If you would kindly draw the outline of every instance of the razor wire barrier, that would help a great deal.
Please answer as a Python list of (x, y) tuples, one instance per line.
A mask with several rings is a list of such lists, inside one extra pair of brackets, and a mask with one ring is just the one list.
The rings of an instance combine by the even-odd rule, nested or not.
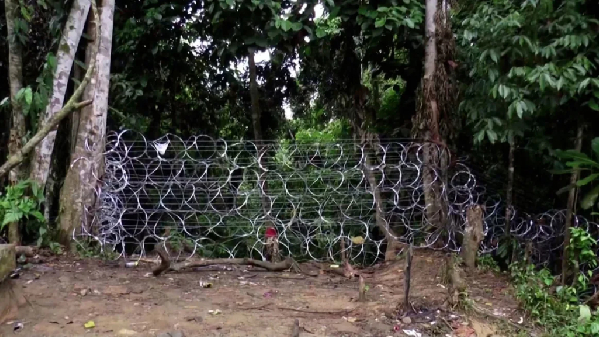
[[(342, 249), (352, 262), (370, 266), (385, 252), (388, 231), (399, 243), (411, 243), (416, 247), (459, 251), (466, 222), (466, 208), (477, 203), (484, 207), (484, 239), (480, 249), (483, 254), (495, 250), (505, 229), (504, 208), (500, 198), (488, 192), (466, 165), (459, 162), (450, 167), (425, 161), (426, 154), (444, 154), (445, 150), (434, 144), (403, 140), (381, 140), (374, 144), (360, 143), (350, 140), (316, 143), (303, 143), (290, 140), (270, 141), (228, 141), (201, 135), (184, 140), (170, 133), (156, 140), (148, 140), (134, 131), (127, 130), (108, 134), (105, 157), (105, 172), (97, 191), (96, 208), (86, 207), (87, 217), (74, 234), (75, 242), (92, 239), (124, 256), (136, 252), (143, 256), (149, 244), (165, 244), (171, 256), (238, 257), (263, 258), (262, 249), (265, 243), (265, 230), (270, 224), (276, 228), (280, 252), (300, 260), (339, 260)], [(565, 222), (565, 211), (551, 211), (534, 216), (513, 212), (510, 233), (523, 243), (531, 242), (536, 261), (545, 262), (553, 250), (561, 246)], [(425, 203), (425, 191), (435, 188), (443, 198), (438, 207)], [(574, 226), (597, 229), (598, 225), (576, 216)], [(442, 227), (436, 227), (430, 217), (444, 215)]]

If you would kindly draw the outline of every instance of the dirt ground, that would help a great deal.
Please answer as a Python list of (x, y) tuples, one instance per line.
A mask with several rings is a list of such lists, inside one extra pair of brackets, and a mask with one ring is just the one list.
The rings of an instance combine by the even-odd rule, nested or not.
[[(440, 281), (442, 253), (430, 251), (417, 251), (413, 260), (411, 291), (412, 310), (407, 315), (397, 307), (402, 303), (404, 286), (403, 261), (367, 268), (362, 273), (369, 288), (366, 302), (358, 302), (358, 281), (329, 274), (310, 277), (292, 272), (270, 272), (250, 267), (209, 267), (153, 277), (150, 273), (152, 264), (144, 264), (131, 268), (100, 260), (63, 257), (24, 269), (16, 282), (23, 287), (23, 292), (29, 304), (21, 309), (18, 318), (0, 325), (0, 336), (291, 336), (297, 318), (301, 336), (497, 336), (526, 334), (517, 330), (524, 318), (512, 296), (507, 277), (491, 272), (479, 271), (464, 279), (469, 285), (468, 296), (479, 307), (496, 316), (483, 317), (480, 312), (471, 312), (446, 310), (443, 305), (448, 293)], [(315, 265), (303, 264), (303, 270), (317, 272)], [(95, 326), (87, 329), (83, 325), (92, 320)], [(14, 330), (17, 323), (23, 323), (22, 329)], [(210, 288), (201, 286), (211, 282)]]

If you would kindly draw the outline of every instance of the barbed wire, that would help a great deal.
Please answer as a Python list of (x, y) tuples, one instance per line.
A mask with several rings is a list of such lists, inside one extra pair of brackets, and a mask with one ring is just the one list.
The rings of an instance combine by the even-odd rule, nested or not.
[[(138, 133), (127, 130), (108, 134), (105, 158), (105, 173), (97, 190), (98, 208), (86, 210), (90, 217), (74, 235), (76, 241), (92, 238), (125, 256), (137, 250), (143, 257), (149, 244), (166, 243), (173, 256), (193, 256), (264, 257), (265, 229), (272, 224), (276, 229), (281, 253), (298, 259), (339, 260), (342, 249), (354, 263), (371, 264), (386, 250), (388, 232), (399, 243), (411, 243), (415, 246), (458, 251), (466, 224), (466, 209), (476, 204), (484, 207), (484, 236), (480, 252), (489, 253), (496, 249), (505, 227), (504, 210), (501, 199), (486, 191), (469, 168), (460, 162), (448, 167), (446, 150), (437, 145), (406, 140), (382, 140), (374, 144), (359, 143), (349, 140), (319, 143), (291, 141), (227, 141), (206, 136), (195, 136), (185, 140), (170, 134), (156, 140), (148, 140)], [(543, 260), (561, 243), (566, 218), (564, 211), (551, 211), (535, 216), (513, 213), (509, 231), (517, 239), (534, 244), (534, 254)], [(442, 204), (426, 204), (426, 192), (438, 191)], [(589, 228), (596, 225), (576, 216), (575, 226)], [(436, 161), (424, 158), (439, 154)]]

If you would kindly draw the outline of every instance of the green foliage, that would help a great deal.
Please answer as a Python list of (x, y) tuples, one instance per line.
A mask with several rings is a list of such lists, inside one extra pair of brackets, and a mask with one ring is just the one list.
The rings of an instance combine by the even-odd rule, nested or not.
[(45, 200), (43, 192), (34, 181), (27, 180), (23, 180), (14, 185), (7, 187), (5, 193), (0, 195), (0, 231), (7, 225), (13, 222), (17, 222), (22, 224), (27, 233), (32, 234), (38, 247), (48, 247), (55, 253), (62, 253), (60, 245), (52, 240), (55, 238), (53, 233), (49, 228), (46, 220), (40, 211), (41, 205)]
[[(559, 150), (555, 153), (559, 159), (565, 161), (565, 166), (570, 169), (550, 171), (555, 174), (571, 173), (575, 171), (579, 171), (580, 175), (585, 173), (587, 175), (576, 182), (576, 186), (586, 188), (591, 187), (591, 188), (581, 201), (581, 207), (584, 209), (589, 209), (598, 203), (599, 190), (598, 192), (599, 184), (599, 173), (598, 175), (599, 167), (598, 161), (599, 155), (599, 138), (597, 137), (592, 140), (592, 150), (594, 154), (594, 158), (592, 159), (585, 154), (574, 150), (569, 150), (563, 151)], [(559, 193), (567, 190), (571, 186), (567, 186), (559, 191)]]
[(590, 110), (597, 111), (598, 99), (598, 38), (597, 17), (585, 11), (585, 2), (577, 0), (566, 1), (556, 8), (552, 8), (552, 2), (543, 0), (523, 1), (502, 0), (491, 2), (467, 2), (460, 6), (458, 18), (463, 18), (459, 25), (459, 42), (462, 61), (467, 65), (468, 74), (461, 109), (475, 127), (475, 141), (504, 142), (515, 136), (521, 136), (536, 126), (535, 121), (541, 116), (554, 114), (559, 110), (576, 109), (580, 115)]
[(0, 230), (10, 223), (14, 222), (18, 222), (22, 220), (37, 220), (41, 222), (45, 222), (45, 218), (39, 210), (41, 204), (44, 200), (44, 196), (43, 191), (38, 188), (35, 182), (28, 180), (19, 182), (15, 185), (6, 187), (6, 193), (0, 195)]
[(598, 310), (592, 312), (588, 306), (581, 304), (589, 291), (589, 280), (592, 276), (593, 272), (598, 266), (597, 256), (594, 251), (597, 246), (597, 241), (586, 230), (578, 228), (571, 228), (571, 235), (568, 251), (569, 259), (575, 267), (583, 268), (576, 275), (572, 284), (563, 286), (556, 286), (554, 294), (551, 288), (556, 285), (556, 280), (547, 268), (537, 271), (533, 265), (525, 266), (518, 262), (510, 266), (511, 274), (516, 290), (516, 297), (521, 301), (522, 305), (535, 319), (537, 323), (545, 328), (549, 334), (560, 336), (598, 336)]
[(485, 270), (491, 270), (495, 272), (500, 272), (500, 268), (494, 258), (490, 255), (482, 255), (477, 258), (477, 265), (478, 269)]
[(576, 287), (570, 286), (558, 286), (555, 293), (551, 293), (551, 287), (554, 283), (554, 278), (547, 268), (537, 271), (533, 265), (525, 267), (519, 263), (511, 264), (511, 276), (515, 285), (516, 295), (522, 305), (535, 319), (536, 324), (544, 328), (548, 334), (555, 336), (598, 336), (598, 328), (599, 318), (597, 309), (592, 312), (588, 306), (579, 304)]

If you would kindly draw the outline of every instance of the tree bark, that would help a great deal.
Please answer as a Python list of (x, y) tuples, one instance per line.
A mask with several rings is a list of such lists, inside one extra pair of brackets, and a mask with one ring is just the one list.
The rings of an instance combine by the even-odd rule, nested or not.
[(513, 190), (514, 178), (514, 157), (515, 143), (514, 136), (509, 136), (509, 144), (508, 167), (508, 174), (507, 183), (506, 198), (505, 221), (505, 235), (510, 236), (511, 229), (512, 207)]
[(426, 142), (422, 144), (423, 154), (423, 166), (422, 173), (425, 204), (426, 206), (424, 213), (429, 227), (438, 228), (444, 227), (446, 219), (445, 214), (443, 191), (441, 185), (441, 173), (435, 169), (446, 171), (445, 150), (440, 150), (438, 146), (441, 142), (439, 130), (439, 109), (437, 100), (439, 93), (436, 92), (435, 79), (437, 60), (436, 27), (435, 19), (438, 6), (438, 0), (426, 0), (425, 35), (426, 40), (424, 62), (424, 73), (421, 85), (421, 91), (419, 95), (419, 103), (416, 114), (413, 120), (413, 138)]
[(92, 82), (85, 88), (84, 99), (92, 100), (93, 104), (83, 109), (80, 113), (80, 119), (76, 143), (71, 158), (71, 165), (69, 169), (61, 192), (60, 205), (60, 217), (59, 238), (61, 243), (68, 247), (71, 241), (73, 232), (76, 227), (89, 223), (90, 214), (85, 213), (94, 209), (96, 204), (96, 191), (98, 180), (103, 175), (104, 153), (108, 100), (113, 29), (113, 21), (115, 4), (114, 0), (103, 0), (99, 12), (99, 22), (97, 17), (89, 22), (90, 35), (95, 35), (98, 45), (98, 53), (94, 51), (95, 45), (88, 46), (86, 53), (86, 60), (97, 65)]
[[(570, 179), (570, 187), (567, 203), (566, 219), (564, 233), (562, 267), (561, 282), (564, 285), (568, 276), (569, 276), (571, 267), (569, 259), (570, 230), (572, 226), (572, 221), (574, 212), (576, 184), (580, 172), (574, 169)], [(575, 143), (575, 151), (581, 152), (583, 135), (584, 125), (580, 123), (578, 127)]]
[[(66, 117), (73, 111), (89, 105), (92, 102), (89, 100), (81, 102), (77, 102), (87, 84), (91, 79), (95, 64), (91, 63), (88, 67), (83, 80), (74, 92), (70, 99), (60, 111), (49, 119), (44, 125), (40, 127), (37, 133), (19, 150), (8, 159), (0, 168), (0, 178), (5, 175), (14, 168), (22, 163), (27, 155), (36, 147), (49, 132), (56, 128), (59, 122)], [(92, 7), (95, 18), (97, 15), (97, 11), (95, 2), (92, 2)], [(98, 38), (96, 39), (94, 51), (97, 51)]]
[(484, 236), (483, 229), (483, 210), (480, 205), (472, 205), (467, 207), (466, 216), (466, 223), (461, 250), (461, 255), (468, 270), (472, 273), (476, 267), (478, 250), (479, 250), (480, 244)]
[[(74, 1), (65, 25), (56, 55), (57, 65), (53, 79), (52, 97), (51, 97), (44, 113), (40, 117), (40, 126), (46, 124), (63, 106), (65, 96), (74, 59), (88, 13), (90, 5), (90, 0), (77, 0)], [(51, 158), (56, 138), (56, 127), (50, 131), (36, 147), (32, 158), (30, 178), (37, 183), (41, 188), (45, 187), (49, 173), (51, 162)]]
[[(9, 152), (9, 159), (17, 154), (26, 133), (25, 119), (20, 104), (16, 99), (17, 93), (23, 88), (22, 79), (22, 52), (20, 43), (15, 34), (15, 24), (16, 14), (19, 8), (17, 0), (5, 0), (5, 13), (7, 25), (8, 51), (8, 67), (10, 91), (11, 112), (9, 142), (8, 148)], [(13, 222), (8, 225), (8, 239), (10, 243), (20, 245), (19, 222)], [(25, 171), (23, 166), (16, 166), (10, 171), (9, 178), (9, 184), (14, 185), (25, 177)]]
[(254, 138), (256, 143), (258, 162), (261, 173), (258, 184), (264, 193), (260, 192), (261, 196), (261, 202), (265, 217), (266, 217), (266, 227), (274, 227), (274, 223), (270, 219), (270, 201), (266, 193), (268, 190), (268, 184), (263, 178), (262, 174), (266, 173), (266, 167), (263, 166), (262, 161), (265, 156), (267, 150), (264, 143), (263, 134), (261, 123), (261, 113), (259, 103), (259, 95), (257, 81), (256, 66), (254, 56), (254, 50), (250, 49), (248, 54), (249, 66), (250, 87), (251, 105), (251, 112)]

